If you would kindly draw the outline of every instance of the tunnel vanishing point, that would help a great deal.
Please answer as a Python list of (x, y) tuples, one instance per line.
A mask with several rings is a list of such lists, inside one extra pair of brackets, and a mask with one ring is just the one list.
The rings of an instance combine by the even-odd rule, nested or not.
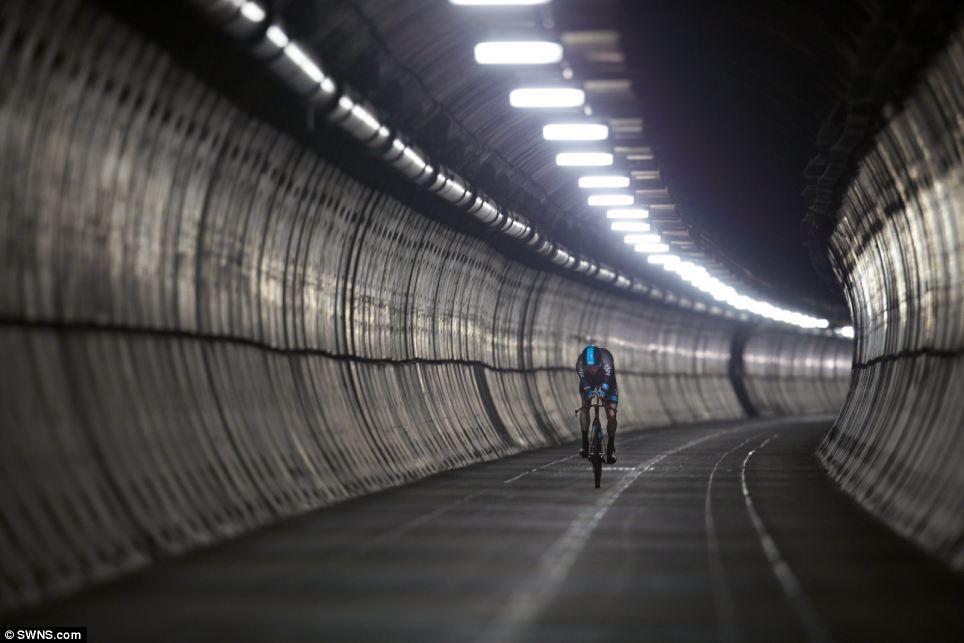
[[(955, 584), (964, 567), (964, 29), (956, 2), (840, 3), (763, 9), (736, 3), (710, 7), (562, 0), (506, 8), (427, 0), (188, 1), (150, 4), (87, 0), (5, 0), (0, 11), (0, 617), (11, 622), (132, 578), (238, 541), (297, 516), (336, 517), (388, 489), (525, 462), (526, 484), (573, 485), (573, 498), (594, 503), (592, 492), (630, 495), (661, 469), (631, 459), (651, 435), (683, 435), (694, 426), (739, 426), (823, 416), (829, 419), (805, 455), (815, 461), (814, 475)], [(594, 491), (582, 460), (537, 455), (575, 453), (576, 357), (588, 342), (611, 349), (619, 377), (619, 464)], [(514, 590), (531, 612), (497, 610), (489, 639), (543, 638), (518, 624), (546, 619), (553, 603), (533, 554), (513, 566), (536, 589)], [(564, 536), (555, 552), (561, 576), (576, 578), (581, 553)], [(717, 600), (719, 638), (755, 636)], [(829, 635), (790, 597), (809, 640)], [(526, 106), (551, 96), (523, 90), (563, 89), (571, 105)], [(545, 44), (498, 58), (509, 37)], [(565, 142), (571, 125), (583, 125), (586, 139)], [(371, 638), (348, 628), (330, 641)], [(588, 628), (555, 637), (593, 640)], [(767, 504), (761, 500), (758, 528), (768, 527)]]

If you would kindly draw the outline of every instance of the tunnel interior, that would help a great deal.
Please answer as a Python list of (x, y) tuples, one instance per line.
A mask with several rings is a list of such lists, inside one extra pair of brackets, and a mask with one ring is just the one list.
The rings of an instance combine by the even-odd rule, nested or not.
[[(0, 5), (0, 237), (2, 241), (0, 409), (0, 614), (18, 614), (309, 512), (450, 471), (577, 440), (575, 358), (586, 343), (609, 347), (619, 368), (619, 430), (631, 437), (698, 424), (821, 416), (833, 422), (815, 452), (828, 477), (864, 510), (955, 575), (964, 567), (964, 389), (961, 262), (964, 255), (964, 32), (954, 3), (813, 6), (800, 21), (737, 3), (732, 10), (563, 1), (489, 13), (454, 2), (192, 0), (155, 6), (85, 0), (13, 0)], [(558, 111), (561, 119), (608, 123), (616, 167), (635, 181), (628, 208), (646, 208), (646, 229), (659, 235), (668, 269), (626, 243), (553, 156), (563, 149), (598, 153), (599, 143), (564, 148), (543, 139), (538, 118), (505, 100), (515, 83), (547, 84), (556, 76), (584, 87), (594, 110)], [(557, 38), (566, 48), (565, 64), (496, 73), (473, 62), (471, 44), (499, 33)]]

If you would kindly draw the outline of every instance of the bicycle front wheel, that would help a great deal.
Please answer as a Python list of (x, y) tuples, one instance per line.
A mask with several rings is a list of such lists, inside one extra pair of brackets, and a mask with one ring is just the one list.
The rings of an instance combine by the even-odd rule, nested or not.
[(602, 441), (601, 428), (598, 423), (594, 423), (592, 435), (593, 435), (590, 453), (590, 458), (593, 469), (595, 487), (599, 488), (601, 483), (602, 465), (603, 458), (602, 449), (603, 448)]

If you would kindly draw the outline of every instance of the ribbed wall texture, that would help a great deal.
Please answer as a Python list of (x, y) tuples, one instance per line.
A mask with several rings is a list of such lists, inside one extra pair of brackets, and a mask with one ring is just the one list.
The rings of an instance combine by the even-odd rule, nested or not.
[(825, 464), (843, 487), (890, 525), (957, 568), (964, 568), (964, 293), (961, 272), (964, 247), (964, 32), (958, 32), (947, 51), (932, 66), (911, 98), (874, 141), (844, 197), (832, 241), (835, 269), (845, 286), (857, 331), (854, 380), (844, 409), (820, 451)]
[(771, 330), (761, 330), (750, 336), (743, 349), (743, 382), (756, 410), (762, 415), (790, 415), (810, 412), (814, 409), (838, 410), (843, 404), (851, 374), (853, 343), (847, 339)]
[(481, 241), (450, 230), (355, 182), (290, 139), (244, 114), (174, 65), (168, 56), (92, 5), (69, 1), (0, 3), (0, 317), (0, 611), (28, 604), (311, 508), (449, 468), (577, 437), (575, 357), (589, 338), (610, 347), (616, 358), (621, 396), (620, 419), (625, 428), (739, 417), (743, 412), (728, 374), (734, 322), (620, 298), (508, 260)]

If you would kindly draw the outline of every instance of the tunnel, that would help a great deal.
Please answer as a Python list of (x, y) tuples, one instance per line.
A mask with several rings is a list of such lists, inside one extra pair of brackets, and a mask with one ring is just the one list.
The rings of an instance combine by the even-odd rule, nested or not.
[[(6, 0), (0, 4), (0, 617), (8, 640), (73, 631), (79, 641), (466, 641), (960, 641), (964, 627), (964, 17), (955, 2), (657, 3), (622, 0), (175, 0), (158, 4), (109, 0)], [(598, 347), (612, 354), (619, 394), (592, 389), (618, 419), (612, 462), (600, 463), (601, 483), (580, 452), (580, 406), (590, 403), (576, 361)]]

